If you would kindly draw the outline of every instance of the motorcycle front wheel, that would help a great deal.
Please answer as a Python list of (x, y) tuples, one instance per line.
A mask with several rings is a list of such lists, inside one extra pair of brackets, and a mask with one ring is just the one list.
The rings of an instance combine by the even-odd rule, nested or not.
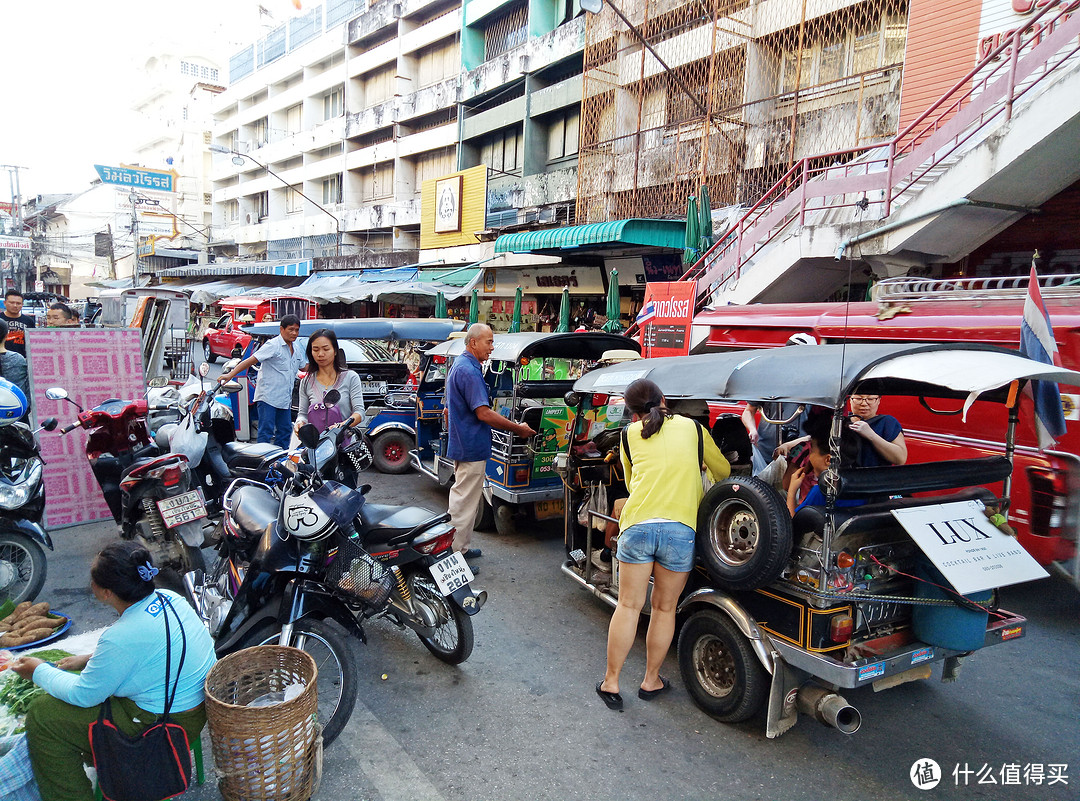
[(433, 636), (429, 638), (418, 635), (422, 643), (439, 659), (448, 664), (459, 664), (467, 660), (471, 654), (474, 644), (473, 624), (470, 617), (450, 598), (441, 595), (434, 581), (426, 577), (416, 576), (412, 583), (412, 592), (415, 600), (430, 607), (439, 623)]
[(9, 600), (15, 604), (36, 599), (45, 582), (47, 573), (47, 564), (45, 552), (38, 543), (20, 534), (0, 531), (0, 603)]
[[(357, 672), (348, 643), (345, 637), (324, 621), (304, 619), (294, 625), (292, 641), (288, 645), (304, 651), (313, 657), (317, 667), (318, 715), (324, 746), (330, 745), (341, 732), (351, 716), (357, 697)], [(245, 638), (237, 649), (257, 646), (278, 644), (281, 628), (278, 623), (270, 623), (256, 629)]]

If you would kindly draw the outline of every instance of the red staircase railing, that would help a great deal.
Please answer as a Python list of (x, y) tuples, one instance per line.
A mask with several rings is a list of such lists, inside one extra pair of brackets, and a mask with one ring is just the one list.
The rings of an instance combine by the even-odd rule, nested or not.
[[(739, 277), (746, 263), (796, 221), (802, 227), (808, 214), (841, 208), (878, 206), (883, 220), (893, 212), (897, 200), (909, 193), (918, 182), (999, 117), (1009, 120), (1016, 102), (1080, 50), (1080, 0), (1049, 4), (977, 63), (972, 70), (892, 139), (876, 145), (805, 157), (794, 165), (680, 279), (697, 281), (697, 303), (700, 308), (713, 289)], [(885, 151), (878, 157), (864, 157), (877, 149)]]

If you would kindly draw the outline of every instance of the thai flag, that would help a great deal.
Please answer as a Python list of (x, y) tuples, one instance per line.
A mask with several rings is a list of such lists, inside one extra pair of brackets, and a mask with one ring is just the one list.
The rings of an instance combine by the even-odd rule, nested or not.
[(645, 304), (637, 316), (635, 322), (639, 328), (656, 317), (656, 309), (654, 301), (650, 301)]
[[(1033, 259), (1029, 283), (1029, 292), (1025, 301), (1021, 329), (1020, 353), (1028, 358), (1048, 364), (1061, 365), (1050, 318), (1042, 299)], [(1057, 384), (1049, 381), (1032, 381), (1029, 390), (1035, 405), (1037, 430), (1040, 449), (1051, 448), (1066, 431), (1060, 392)]]

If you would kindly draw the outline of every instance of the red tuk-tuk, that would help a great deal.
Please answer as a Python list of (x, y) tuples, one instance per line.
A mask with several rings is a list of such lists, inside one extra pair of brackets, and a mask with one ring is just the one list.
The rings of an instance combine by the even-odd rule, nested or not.
[(222, 299), (218, 304), (223, 313), (209, 328), (203, 338), (204, 359), (212, 364), (219, 357), (226, 359), (240, 356), (250, 341), (250, 335), (241, 330), (241, 326), (259, 322), (277, 321), (287, 314), (294, 314), (302, 320), (318, 318), (316, 301), (305, 298), (282, 296), (272, 298), (257, 296), (236, 296)]

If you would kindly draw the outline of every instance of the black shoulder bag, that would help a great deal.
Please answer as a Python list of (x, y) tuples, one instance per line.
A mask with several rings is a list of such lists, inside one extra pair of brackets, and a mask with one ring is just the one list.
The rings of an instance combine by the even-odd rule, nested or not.
[[(109, 801), (158, 801), (180, 795), (188, 788), (191, 772), (191, 754), (187, 734), (183, 727), (171, 721), (170, 714), (186, 655), (186, 637), (178, 614), (166, 596), (156, 593), (165, 619), (166, 642), (165, 708), (161, 718), (140, 735), (127, 736), (112, 721), (110, 698), (103, 703), (98, 719), (90, 724), (89, 735), (92, 754), (102, 795)], [(175, 617), (182, 636), (182, 649), (175, 680), (170, 687), (171, 639), (169, 612)]]

